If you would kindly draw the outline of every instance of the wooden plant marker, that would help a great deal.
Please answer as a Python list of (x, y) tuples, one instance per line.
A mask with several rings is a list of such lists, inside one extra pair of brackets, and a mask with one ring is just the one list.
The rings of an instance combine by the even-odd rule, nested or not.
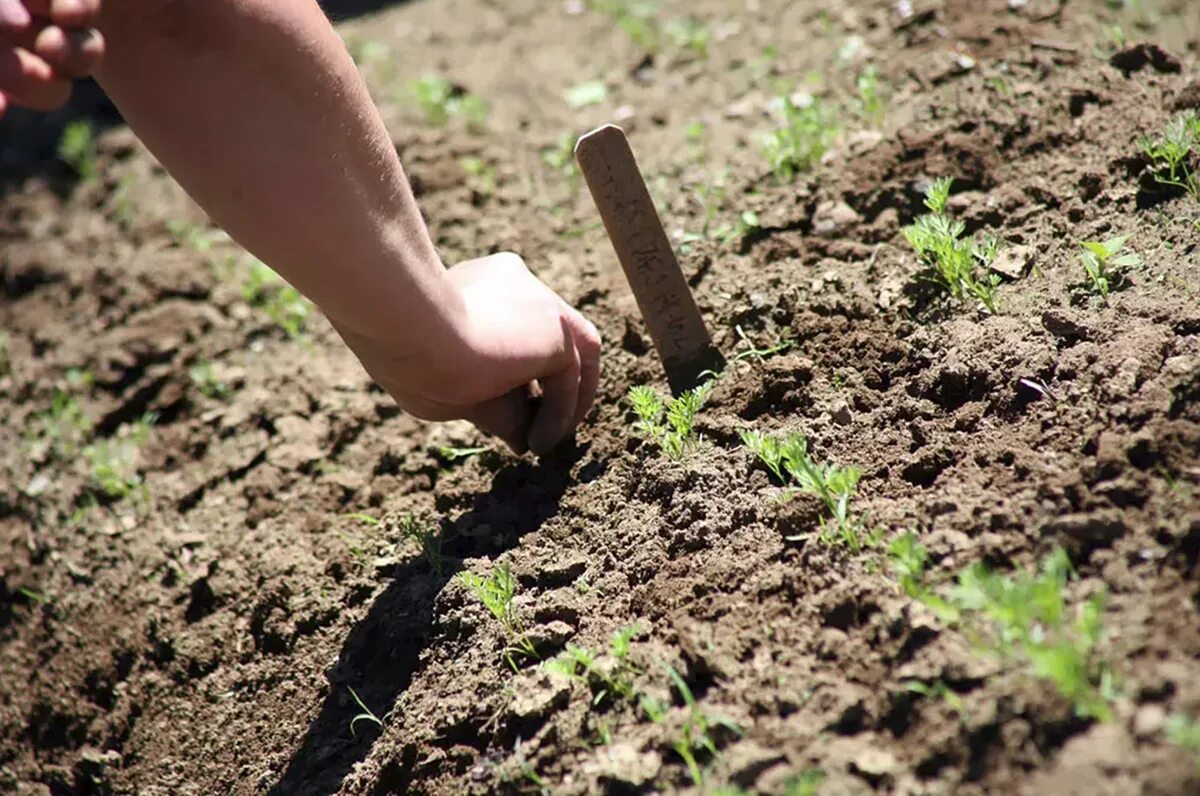
[(704, 370), (720, 371), (725, 361), (715, 348), (662, 225), (623, 130), (615, 125), (605, 125), (581, 137), (575, 147), (575, 158), (586, 181), (663, 365), (672, 391), (676, 394), (696, 386)]

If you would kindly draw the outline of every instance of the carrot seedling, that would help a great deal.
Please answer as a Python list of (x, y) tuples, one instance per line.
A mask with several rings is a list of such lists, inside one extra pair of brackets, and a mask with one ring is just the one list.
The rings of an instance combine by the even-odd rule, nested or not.
[(952, 221), (945, 211), (953, 179), (949, 177), (944, 177), (933, 181), (926, 190), (925, 205), (930, 212), (917, 218), (913, 224), (903, 229), (904, 236), (922, 261), (930, 270), (934, 282), (941, 285), (954, 299), (975, 298), (990, 313), (996, 313), (995, 291), (1000, 282), (1000, 276), (988, 271), (999, 250), (999, 239), (993, 235), (985, 236), (981, 241), (961, 240), (966, 226), (960, 221)]
[(664, 664), (665, 669), (684, 702), (688, 712), (680, 737), (673, 742), (672, 748), (684, 761), (694, 784), (698, 788), (703, 788), (704, 777), (697, 758), (697, 752), (705, 752), (712, 757), (717, 756), (718, 752), (712, 734), (717, 726), (724, 727), (737, 736), (745, 735), (743, 731), (737, 724), (724, 718), (708, 714), (700, 709), (688, 685), (673, 667)]
[(445, 125), (451, 118), (458, 117), (465, 119), (470, 129), (475, 130), (482, 129), (486, 123), (487, 113), (486, 103), (479, 97), (456, 86), (444, 77), (437, 75), (425, 75), (414, 81), (410, 86), (412, 95), (430, 123), (439, 126)]
[(188, 373), (189, 379), (199, 392), (210, 399), (219, 400), (224, 400), (230, 397), (232, 391), (216, 374), (211, 362), (203, 361), (195, 364), (189, 368)]
[(648, 439), (658, 444), (663, 452), (670, 458), (679, 460), (695, 445), (694, 432), (695, 420), (711, 389), (710, 382), (682, 393), (679, 397), (665, 401), (649, 386), (636, 386), (631, 388), (628, 395), (638, 420), (634, 424), (634, 429)]
[(781, 118), (781, 125), (763, 138), (762, 147), (773, 173), (781, 180), (790, 180), (800, 173), (810, 171), (819, 161), (837, 137), (838, 127), (835, 114), (816, 98), (808, 95), (797, 101), (787, 94), (778, 98)]
[(460, 572), (457, 577), (486, 608), (500, 624), (508, 642), (503, 654), (506, 661), (513, 670), (517, 671), (516, 658), (538, 658), (536, 648), (528, 637), (524, 624), (513, 602), (516, 590), (516, 581), (507, 565), (497, 565), (486, 577), (468, 571)]
[(1121, 274), (1114, 269), (1138, 266), (1142, 262), (1136, 253), (1119, 254), (1127, 242), (1129, 235), (1120, 235), (1101, 242), (1089, 241), (1081, 242), (1080, 259), (1093, 289), (1106, 299), (1115, 281), (1121, 279)]

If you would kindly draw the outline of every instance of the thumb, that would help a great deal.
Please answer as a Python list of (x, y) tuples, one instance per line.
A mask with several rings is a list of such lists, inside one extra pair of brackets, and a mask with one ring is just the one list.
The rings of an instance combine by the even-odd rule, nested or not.
[(528, 384), (514, 389), (505, 394), (473, 406), (465, 418), (483, 431), (499, 438), (506, 443), (513, 452), (519, 455), (525, 453), (529, 447), (527, 441), (534, 414), (534, 403), (530, 398)]

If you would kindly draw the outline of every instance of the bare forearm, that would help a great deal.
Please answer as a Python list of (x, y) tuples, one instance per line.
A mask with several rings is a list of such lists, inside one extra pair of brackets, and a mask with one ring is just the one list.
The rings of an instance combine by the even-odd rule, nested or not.
[(319, 305), (343, 329), (373, 337), (402, 313), (404, 327), (422, 331), (428, 340), (458, 311), (394, 150), (355, 67), (315, 0), (131, 0), (101, 18), (110, 51), (98, 77), (140, 137), (204, 209), (246, 248), (279, 272)]

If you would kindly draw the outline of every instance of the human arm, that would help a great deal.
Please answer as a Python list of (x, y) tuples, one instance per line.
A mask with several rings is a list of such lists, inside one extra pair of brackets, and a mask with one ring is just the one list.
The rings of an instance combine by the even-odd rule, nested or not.
[[(435, 251), (394, 149), (353, 62), (314, 0), (128, 0), (105, 5), (99, 23), (108, 51), (96, 75), (138, 135), (198, 203), (243, 246), (280, 273), (321, 308), (370, 373), (408, 411), (431, 420), (466, 418), (516, 448), (545, 452), (565, 437), (590, 407), (598, 379), (599, 338), (591, 324), (531, 275), (516, 255), (498, 255), (446, 270)], [(545, 393), (534, 416), (525, 391), (535, 379)]]

